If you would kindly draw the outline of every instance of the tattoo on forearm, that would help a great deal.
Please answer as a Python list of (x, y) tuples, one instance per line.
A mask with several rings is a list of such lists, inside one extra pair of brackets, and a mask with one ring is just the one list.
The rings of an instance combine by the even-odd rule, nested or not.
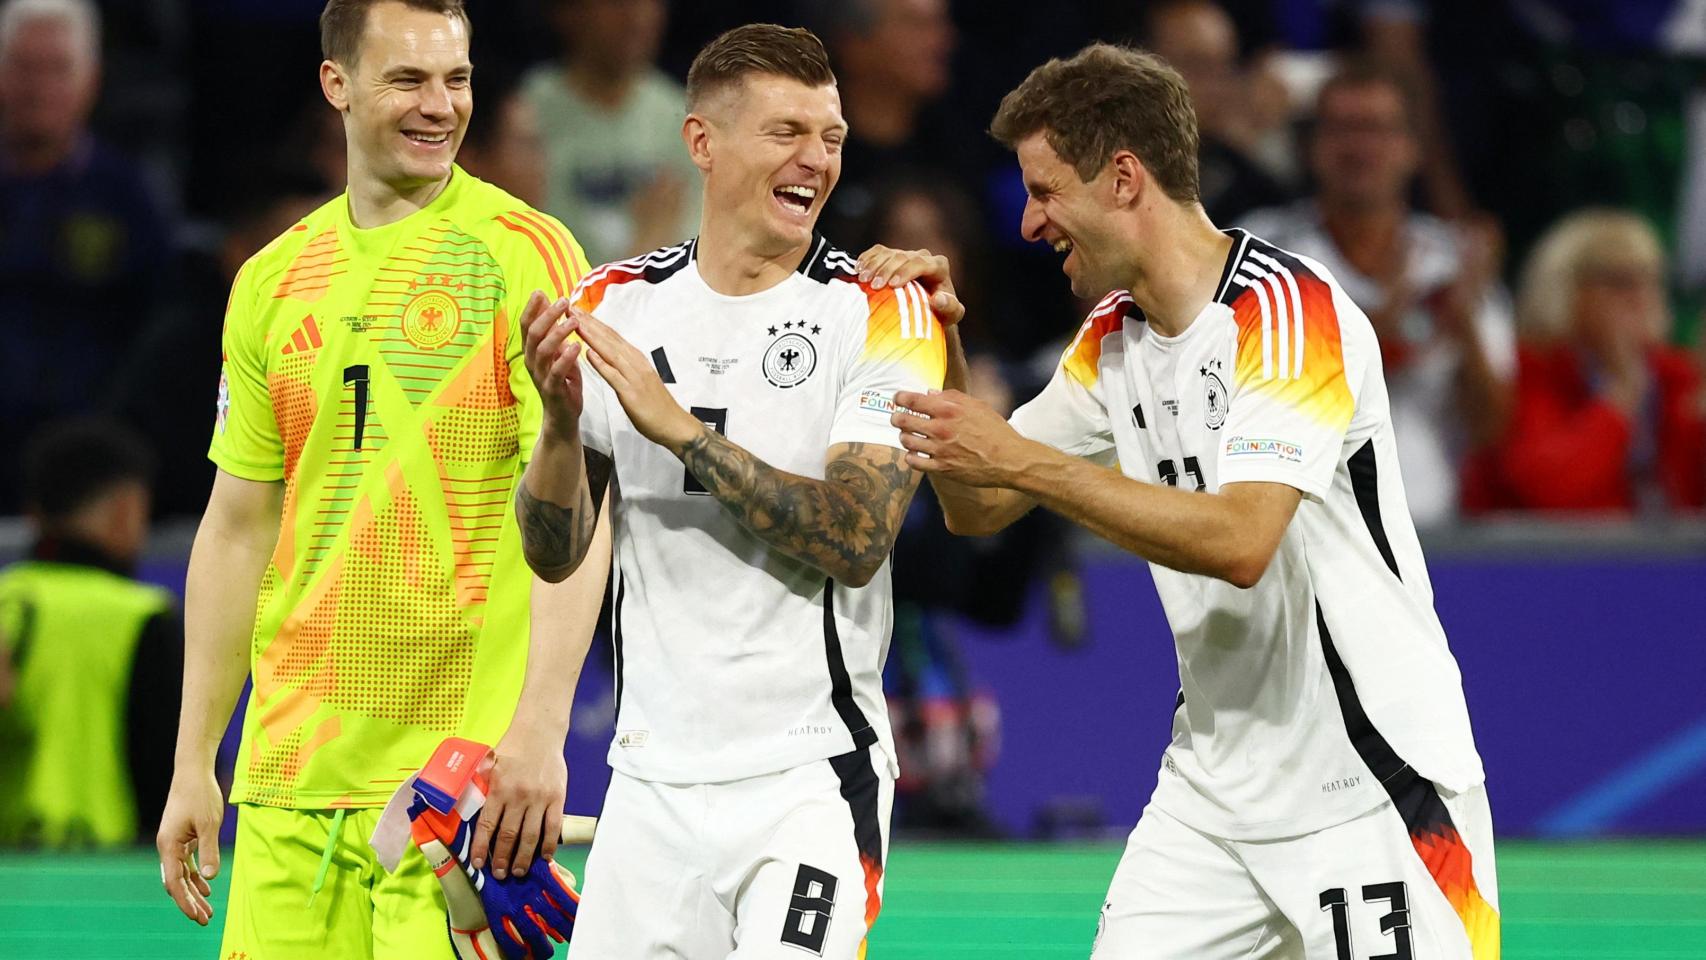
[(525, 482), (518, 484), (516, 503), (517, 518), (522, 530), (524, 555), (533, 570), (546, 580), (560, 580), (574, 571), (584, 557), (590, 545), (598, 518), (598, 511), (611, 474), (611, 460), (588, 449), (586, 455), (586, 483), (580, 488), (578, 506), (565, 507), (536, 498), (527, 489)]
[(530, 567), (545, 580), (560, 580), (570, 572), (584, 554), (584, 544), (577, 544), (580, 523), (575, 515), (584, 511), (540, 500), (529, 493), (523, 482), (517, 489), (516, 510), (522, 532), (524, 553)]
[(688, 469), (747, 529), (781, 552), (815, 566), (838, 579), (865, 582), (888, 556), (918, 478), (905, 464), (904, 451), (877, 444), (849, 443), (846, 452), (828, 464), (824, 481), (801, 477), (769, 466), (714, 431), (706, 430), (683, 449), (681, 456)]

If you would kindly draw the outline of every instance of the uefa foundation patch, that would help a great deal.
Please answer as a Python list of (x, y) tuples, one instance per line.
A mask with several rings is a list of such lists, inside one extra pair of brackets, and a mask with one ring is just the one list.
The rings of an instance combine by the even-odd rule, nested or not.
[(888, 415), (892, 414), (896, 408), (892, 398), (876, 391), (866, 390), (860, 393), (858, 404), (860, 409)]

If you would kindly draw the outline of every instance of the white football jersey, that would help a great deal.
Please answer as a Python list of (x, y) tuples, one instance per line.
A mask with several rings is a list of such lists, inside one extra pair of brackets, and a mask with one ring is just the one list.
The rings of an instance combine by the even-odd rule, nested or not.
[[(773, 549), (749, 531), (666, 450), (641, 436), (606, 383), (588, 371), (581, 430), (585, 445), (612, 458), (613, 574), (617, 720), (609, 761), (614, 768), (639, 779), (677, 783), (719, 782), (759, 775), (879, 744), (894, 757), (880, 680), (893, 622), (889, 563), (864, 587), (851, 587)], [(735, 298), (712, 291), (698, 272), (695, 241), (595, 269), (578, 286), (575, 300), (648, 356), (677, 401), (722, 435), (776, 469), (822, 480), (830, 447), (855, 442), (900, 447), (899, 432), (889, 423), (895, 391), (940, 388), (945, 370), (944, 336), (918, 284), (876, 290), (857, 283), (854, 260), (818, 237), (798, 271), (767, 291)]]
[(1235, 482), (1280, 482), (1302, 491), (1303, 499), (1261, 581), (1251, 589), (1150, 564), (1157, 589), (1175, 637), (1182, 692), (1153, 802), (1192, 827), (1235, 840), (1294, 836), (1348, 820), (1388, 799), (1381, 785), (1406, 764), (1451, 792), (1465, 790), (1483, 781), (1456, 663), (1432, 604), (1431, 586), (1401, 485), (1377, 338), (1368, 320), (1322, 266), (1234, 229), (1234, 244), (1216, 296), (1177, 338), (1155, 334), (1125, 291), (1110, 295), (1091, 313), (1045, 390), (1011, 418), (1020, 433), (1071, 454), (1108, 460), (1133, 479), (1213, 493)]

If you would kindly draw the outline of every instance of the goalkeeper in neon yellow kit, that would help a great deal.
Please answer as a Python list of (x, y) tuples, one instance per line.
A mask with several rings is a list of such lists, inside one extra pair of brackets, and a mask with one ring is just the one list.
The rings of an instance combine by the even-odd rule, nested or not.
[(538, 401), (522, 362), (522, 315), (568, 294), (586, 268), (578, 245), (561, 225), (453, 165), (472, 107), (467, 18), (460, 0), (330, 0), (322, 17), (321, 89), (345, 120), (350, 189), (294, 226), (245, 264), (233, 287), (223, 335), (224, 365), (210, 455), (220, 470), (192, 552), (187, 588), (185, 693), (172, 788), (158, 838), (163, 884), (185, 915), (206, 925), (223, 800), (213, 777), (213, 754), (246, 673), (253, 679), (231, 799), (241, 810), (222, 954), (282, 959), (451, 957), (443, 896), (428, 864), (416, 854), (388, 872), (366, 844), (383, 805), (449, 734), (498, 745), (490, 792), (473, 844), (479, 860), (492, 833), (490, 871), (526, 874), (535, 849), (553, 850), (565, 786), (561, 751), (572, 689), (603, 588), (602, 563), (560, 588), (533, 583), (508, 503), (541, 421)]

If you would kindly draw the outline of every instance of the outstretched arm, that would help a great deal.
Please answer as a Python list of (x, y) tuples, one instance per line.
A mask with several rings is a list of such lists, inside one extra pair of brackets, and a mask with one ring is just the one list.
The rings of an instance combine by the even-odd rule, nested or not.
[(897, 410), (893, 421), (902, 429), (910, 466), (936, 477), (946, 475), (969, 487), (1010, 487), (1143, 559), (1180, 571), (1216, 577), (1245, 589), (1255, 584), (1264, 574), (1301, 499), (1298, 489), (1283, 484), (1264, 482), (1229, 483), (1217, 493), (1190, 492), (1138, 481), (1023, 437), (986, 405), (957, 391), (927, 396), (902, 392), (895, 401), (912, 412)]
[(589, 349), (589, 360), (615, 393), (636, 428), (650, 440), (669, 450), (748, 530), (775, 549), (854, 587), (868, 583), (889, 554), (918, 478), (904, 464), (904, 451), (878, 444), (840, 443), (828, 450), (824, 480), (806, 477), (772, 467), (713, 430), (675, 402), (648, 359), (595, 317), (577, 312), (572, 317)]
[(185, 669), (172, 781), (156, 838), (163, 884), (184, 915), (205, 926), (212, 918), (209, 881), (220, 869), (218, 838), (225, 803), (214, 771), (217, 748), (249, 670), (249, 651), (259, 590), (279, 534), (284, 483), (246, 480), (219, 470), (192, 548), (186, 584)]

